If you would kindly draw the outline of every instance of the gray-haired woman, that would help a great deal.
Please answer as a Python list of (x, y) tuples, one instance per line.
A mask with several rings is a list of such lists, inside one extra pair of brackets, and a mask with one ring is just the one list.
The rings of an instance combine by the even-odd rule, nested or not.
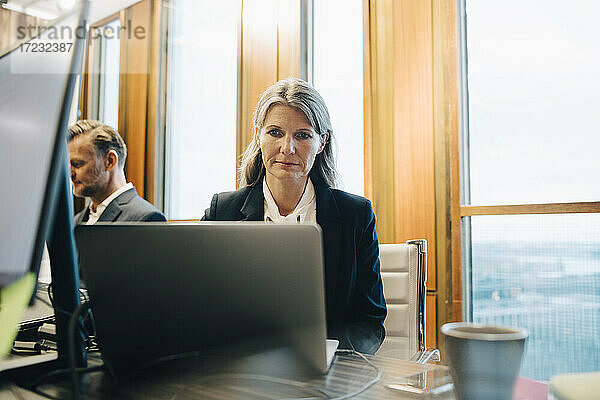
[(206, 210), (203, 220), (240, 221), (264, 221), (278, 223), (318, 223), (322, 229), (325, 254), (325, 282), (328, 337), (338, 339), (342, 348), (348, 348), (367, 353), (375, 353), (385, 336), (383, 324), (387, 311), (383, 294), (378, 255), (378, 241), (375, 229), (375, 218), (371, 204), (367, 199), (334, 189), (337, 177), (332, 144), (333, 134), (328, 110), (320, 94), (304, 80), (289, 78), (275, 83), (264, 92), (259, 101), (254, 116), (254, 137), (243, 155), (240, 170), (240, 190), (217, 194), (213, 197), (210, 208)]

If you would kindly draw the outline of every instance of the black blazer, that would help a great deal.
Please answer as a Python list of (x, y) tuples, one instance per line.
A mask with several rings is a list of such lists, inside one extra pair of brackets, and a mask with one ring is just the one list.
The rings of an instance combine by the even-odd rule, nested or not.
[[(165, 216), (150, 203), (138, 195), (135, 187), (122, 193), (110, 202), (98, 220), (98, 222), (135, 221), (141, 221), (145, 222), (156, 221), (160, 222), (166, 220)], [(88, 221), (89, 217), (89, 207), (84, 207), (86, 208), (75, 216), (75, 224), (82, 224)]]
[[(368, 199), (324, 186), (315, 184), (315, 191), (317, 207), (317, 221), (322, 229), (325, 255), (325, 284), (327, 325), (328, 337), (338, 339), (341, 347), (372, 354), (378, 349), (385, 336), (383, 324), (387, 311), (384, 299), (380, 271), (378, 240), (375, 229), (375, 216)], [(264, 200), (262, 183), (253, 186), (249, 186), (236, 191), (217, 194), (213, 196), (210, 208), (206, 210), (203, 220), (232, 221), (262, 221), (264, 217)]]

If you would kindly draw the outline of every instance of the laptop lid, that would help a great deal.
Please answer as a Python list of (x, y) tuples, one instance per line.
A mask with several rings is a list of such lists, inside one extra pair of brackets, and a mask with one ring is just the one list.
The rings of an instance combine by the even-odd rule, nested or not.
[(196, 224), (102, 224), (77, 226), (75, 232), (82, 275), (87, 287), (96, 324), (98, 339), (107, 367), (118, 376), (124, 376), (161, 357), (192, 352), (240, 354), (240, 349), (260, 351), (272, 348), (286, 348), (294, 353), (294, 359), (314, 371), (325, 372), (327, 368), (325, 349), (326, 330), (321, 229), (316, 225), (281, 225), (258, 223), (233, 223), (204, 222)]

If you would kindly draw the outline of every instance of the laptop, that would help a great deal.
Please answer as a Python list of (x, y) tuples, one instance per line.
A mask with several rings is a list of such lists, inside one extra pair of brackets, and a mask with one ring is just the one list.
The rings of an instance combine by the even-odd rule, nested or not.
[(82, 279), (87, 287), (96, 326), (97, 339), (107, 368), (117, 377), (128, 376), (161, 360), (192, 355), (196, 357), (215, 357), (236, 362), (254, 373), (293, 375), (311, 373), (326, 373), (339, 342), (326, 340), (322, 234), (319, 226), (310, 224), (282, 225), (246, 222), (202, 222), (194, 224), (167, 224), (159, 223), (78, 225), (75, 230)]

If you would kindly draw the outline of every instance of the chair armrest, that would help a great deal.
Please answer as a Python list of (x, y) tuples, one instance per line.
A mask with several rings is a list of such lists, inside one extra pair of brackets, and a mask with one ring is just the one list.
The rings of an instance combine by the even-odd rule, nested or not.
[(429, 362), (440, 362), (440, 353), (438, 349), (430, 348), (426, 348), (415, 353), (409, 360), (422, 364)]

